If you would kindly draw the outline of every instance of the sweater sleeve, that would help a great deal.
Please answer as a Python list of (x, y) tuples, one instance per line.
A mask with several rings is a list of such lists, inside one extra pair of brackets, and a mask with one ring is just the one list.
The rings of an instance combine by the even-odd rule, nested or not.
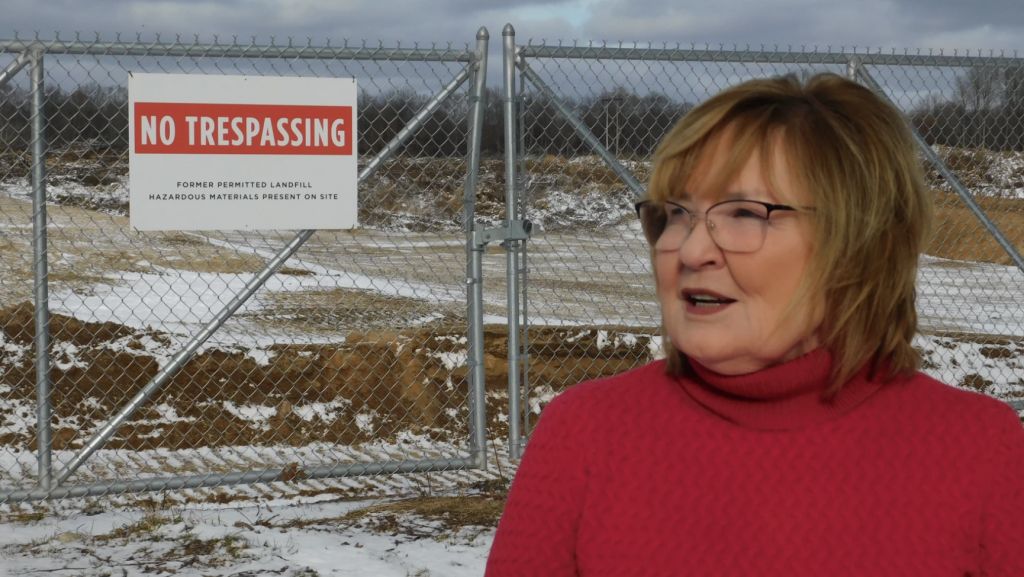
[(981, 576), (996, 577), (1024, 575), (1024, 428), (1015, 412), (1003, 410), (999, 416), (1003, 419), (999, 428), (999, 438), (995, 439), (997, 448), (992, 465), (992, 487), (982, 519), (981, 550)]
[(543, 575), (556, 577), (577, 575), (576, 560), (577, 532), (584, 503), (587, 481), (587, 457), (584, 444), (593, 440), (587, 424), (594, 421), (573, 397), (578, 391), (573, 388), (552, 400), (545, 409), (530, 439), (512, 484), (488, 559), (485, 575), (491, 577)]

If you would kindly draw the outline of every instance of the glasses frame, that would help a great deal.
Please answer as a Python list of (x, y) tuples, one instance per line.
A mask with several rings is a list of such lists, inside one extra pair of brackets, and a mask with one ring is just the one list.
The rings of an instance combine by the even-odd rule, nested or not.
[[(707, 218), (707, 213), (722, 205), (741, 202), (758, 204), (763, 206), (767, 209), (766, 222), (770, 220), (773, 211), (791, 211), (795, 212), (806, 211), (813, 211), (813, 208), (805, 207), (796, 207), (788, 205), (776, 204), (761, 201), (745, 199), (731, 199), (714, 204), (702, 213), (694, 212), (674, 201), (659, 201), (664, 205), (671, 205), (684, 211), (691, 216), (690, 229), (683, 241), (688, 240), (696, 225), (697, 217), (703, 217), (710, 237), (720, 249), (727, 252), (748, 253), (756, 252), (764, 246), (764, 239), (758, 248), (752, 251), (730, 251), (720, 246), (714, 232), (715, 223)], [(634, 208), (643, 229), (643, 219), (641, 215), (641, 211), (644, 205), (651, 205), (659, 202), (647, 198), (634, 204)], [(657, 239), (652, 243), (648, 237), (647, 231), (644, 231), (645, 237), (653, 248), (657, 243)], [(664, 252), (670, 252), (681, 249), (682, 245), (675, 249), (664, 249)]]

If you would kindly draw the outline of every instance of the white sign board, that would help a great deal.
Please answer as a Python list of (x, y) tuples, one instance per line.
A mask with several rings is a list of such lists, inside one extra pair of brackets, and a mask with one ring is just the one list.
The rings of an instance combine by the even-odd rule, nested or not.
[(215, 76), (168, 74), (133, 74), (129, 81), (130, 155), (130, 227), (142, 230), (347, 229), (357, 226), (357, 93), (355, 79)]

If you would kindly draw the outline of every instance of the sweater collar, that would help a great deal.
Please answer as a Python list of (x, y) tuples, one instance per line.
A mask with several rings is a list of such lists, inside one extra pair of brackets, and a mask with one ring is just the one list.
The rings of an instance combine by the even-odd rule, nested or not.
[(681, 385), (695, 401), (711, 412), (731, 422), (751, 429), (781, 431), (798, 429), (831, 420), (847, 412), (864, 401), (880, 388), (883, 379), (876, 377), (870, 380), (867, 366), (847, 383), (832, 401), (824, 401), (823, 395), (828, 386), (833, 363), (832, 354), (827, 350), (820, 347), (801, 357), (745, 375), (728, 376), (716, 373), (690, 359), (691, 371), (678, 379)]

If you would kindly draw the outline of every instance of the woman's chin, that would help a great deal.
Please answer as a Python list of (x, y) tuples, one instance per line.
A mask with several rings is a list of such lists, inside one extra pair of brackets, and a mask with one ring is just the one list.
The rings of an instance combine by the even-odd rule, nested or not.
[(745, 355), (731, 354), (727, 351), (715, 351), (699, 350), (691, 353), (681, 348), (682, 353), (689, 359), (707, 369), (719, 374), (728, 376), (746, 374), (757, 371), (765, 366), (763, 362)]
[(738, 350), (734, 347), (710, 347), (708, 342), (704, 342), (697, 346), (690, 347), (682, 346), (677, 348), (689, 359), (712, 371), (722, 375), (732, 376), (752, 373), (775, 365), (784, 363), (810, 352), (819, 345), (817, 338), (812, 336), (797, 343), (791, 347), (782, 351), (774, 350), (754, 351), (755, 355), (750, 351)]

